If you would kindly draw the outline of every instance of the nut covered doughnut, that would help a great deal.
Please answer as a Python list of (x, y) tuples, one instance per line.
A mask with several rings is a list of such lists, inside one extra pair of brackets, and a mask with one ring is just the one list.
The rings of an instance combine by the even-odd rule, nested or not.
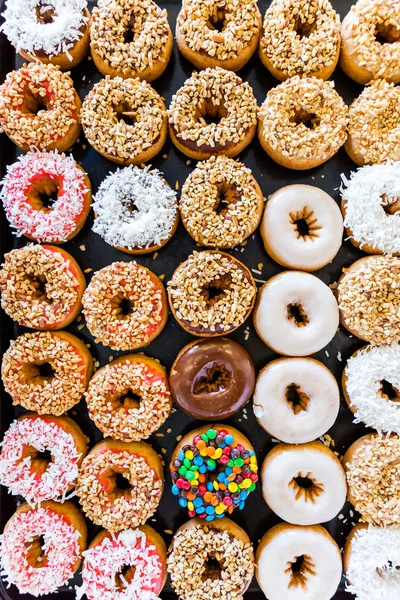
[[(98, 153), (116, 163), (126, 165), (133, 164), (138, 165), (146, 162), (155, 156), (161, 149), (167, 136), (167, 113), (165, 105), (161, 97), (147, 82), (136, 79), (123, 79), (119, 77), (112, 78), (108, 76), (96, 84), (86, 97), (83, 103), (81, 113), (82, 126), (86, 137), (89, 142)], [(132, 119), (132, 124), (125, 122), (124, 118)]]
[(82, 299), (87, 326), (97, 342), (101, 343), (117, 350), (131, 350), (147, 346), (152, 340), (160, 334), (165, 325), (168, 314), (168, 310), (166, 294), (162, 283), (156, 275), (146, 268), (134, 262), (115, 262), (102, 269), (94, 275)]
[(60, 71), (58, 67), (36, 63), (31, 63), (18, 70), (8, 73), (5, 81), (0, 87), (0, 132), (4, 131), (13, 142), (21, 149), (26, 152), (32, 149), (63, 152), (70, 149), (76, 141), (80, 133), (79, 113), (81, 106), (81, 102), (73, 86), (73, 82), (69, 75)]
[(13, 250), (5, 255), (5, 261), (1, 266), (0, 275), (1, 306), (10, 317), (21, 325), (35, 329), (47, 330), (63, 328), (72, 322), (81, 310), (81, 298), (86, 285), (83, 273), (77, 263), (70, 254), (60, 248), (48, 245), (44, 246), (31, 244), (22, 248)]
[[(264, 200), (262, 192), (251, 172), (244, 164), (224, 156), (213, 156), (206, 161), (200, 162), (188, 177), (183, 185), (179, 203), (182, 221), (188, 232), (196, 242), (208, 247), (231, 248), (241, 243), (253, 233), (259, 224), (264, 206)], [(222, 211), (220, 205), (223, 201)]]
[(346, 140), (347, 136), (348, 110), (346, 105), (334, 88), (334, 82), (329, 82), (316, 78), (294, 76), (268, 92), (267, 96), (259, 111), (259, 119), (258, 134), (260, 142), (267, 154), (277, 163), (288, 168), (299, 170), (309, 169), (324, 163), (336, 153)]
[[(241, 80), (239, 76), (232, 72), (217, 67), (199, 72), (195, 72), (176, 93), (173, 97), (168, 111), (170, 136), (173, 142), (178, 149), (190, 158), (198, 160), (206, 159), (215, 154), (221, 154), (231, 157), (238, 155), (251, 141), (256, 131), (257, 121), (257, 103), (252, 89), (248, 83)], [(218, 123), (213, 122), (207, 125), (206, 116), (219, 119)]]

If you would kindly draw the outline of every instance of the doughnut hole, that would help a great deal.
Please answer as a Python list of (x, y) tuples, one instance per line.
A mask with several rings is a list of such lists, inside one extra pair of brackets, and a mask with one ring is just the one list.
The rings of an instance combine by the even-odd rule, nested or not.
[(135, 15), (133, 11), (130, 16), (128, 21), (127, 26), (123, 34), (123, 39), (124, 43), (129, 44), (135, 41), (137, 37), (134, 30), (135, 20)]
[(209, 308), (211, 310), (215, 303), (222, 299), (224, 295), (225, 290), (228, 290), (232, 282), (231, 277), (227, 274), (214, 279), (205, 285), (202, 290), (201, 294), (205, 300)]
[(318, 482), (313, 478), (311, 472), (304, 475), (302, 473), (298, 473), (298, 475), (292, 478), (288, 485), (294, 489), (295, 493), (295, 500), (304, 499), (307, 503), (307, 501), (311, 501), (314, 505), (316, 499), (324, 490), (323, 484)]
[(394, 25), (388, 25), (384, 23), (378, 23), (375, 28), (375, 39), (379, 44), (394, 43), (400, 40), (400, 30)]
[(139, 408), (141, 397), (136, 391), (130, 389), (126, 389), (120, 396), (115, 397), (111, 399), (111, 403), (115, 412), (127, 412), (130, 410)]
[(43, 451), (39, 451), (33, 446), (26, 445), (23, 449), (21, 455), (21, 461), (30, 456), (31, 462), (31, 471), (39, 475), (43, 475), (45, 473), (53, 459), (51, 452), (45, 448)]
[(289, 589), (292, 587), (301, 587), (305, 590), (307, 587), (308, 576), (316, 576), (315, 565), (310, 556), (306, 555), (302, 555), (297, 557), (294, 557), (293, 562), (289, 561), (287, 567), (284, 572), (290, 575)]
[(319, 225), (318, 220), (314, 215), (314, 210), (308, 209), (306, 205), (302, 210), (293, 213), (289, 213), (290, 222), (293, 226), (295, 230), (297, 238), (302, 238), (306, 241), (309, 240), (313, 241), (315, 238), (320, 236), (319, 231), (323, 227)]
[(127, 476), (127, 472), (121, 469), (109, 467), (99, 474), (99, 483), (110, 498), (113, 501), (118, 498), (123, 497), (130, 497), (132, 488), (132, 485)]
[(203, 367), (194, 381), (192, 386), (193, 394), (203, 393), (205, 391), (208, 393), (217, 393), (226, 389), (228, 383), (232, 377), (232, 372), (223, 364), (214, 362), (210, 364), (207, 364)]
[(320, 125), (320, 118), (314, 113), (300, 108), (295, 110), (294, 114), (291, 118), (290, 121), (294, 123), (299, 126), (303, 126), (309, 130), (313, 130), (317, 129)]
[(123, 565), (115, 575), (115, 586), (118, 593), (123, 593), (134, 578), (136, 569), (133, 565), (125, 564), (127, 565)]
[(37, 90), (31, 89), (31, 84), (29, 83), (26, 87), (23, 97), (23, 101), (21, 105), (21, 112), (28, 114), (30, 116), (34, 116), (38, 115), (42, 111), (47, 111), (49, 104), (49, 99), (45, 96), (40, 95)]
[(125, 104), (115, 106), (115, 110), (116, 114), (119, 121), (123, 121), (126, 125), (131, 126), (139, 121), (137, 112), (129, 106)]
[(399, 211), (400, 209), (400, 199), (396, 197), (397, 198), (391, 198), (389, 199), (385, 193), (381, 197), (383, 210), (384, 210), (387, 215), (393, 215)]
[[(227, 22), (226, 19), (226, 11), (222, 8), (217, 8), (213, 10), (206, 22), (206, 26), (211, 30), (215, 30), (217, 32), (223, 32)], [(223, 37), (221, 35), (221, 40), (216, 39), (213, 41), (223, 41)]]
[(39, 23), (44, 25), (53, 23), (57, 15), (56, 11), (45, 2), (40, 1), (36, 7), (36, 18)]
[(228, 115), (228, 112), (224, 104), (224, 99), (220, 97), (220, 103), (215, 105), (212, 98), (203, 101), (203, 103), (199, 105), (194, 116), (195, 120), (200, 123), (202, 127), (212, 124), (218, 125), (222, 119)]
[(236, 188), (231, 185), (224, 183), (216, 183), (217, 196), (215, 206), (215, 212), (223, 217), (225, 215), (229, 208), (233, 208), (236, 203), (240, 200), (240, 196)]
[(49, 213), (52, 209), (54, 203), (58, 198), (61, 188), (61, 181), (56, 178), (51, 177), (47, 175), (36, 177), (27, 191), (26, 196), (29, 203), (34, 209), (39, 210), (45, 213)]
[(293, 321), (297, 327), (301, 327), (306, 326), (309, 322), (308, 316), (300, 303), (293, 303), (288, 305), (287, 306), (287, 316), (288, 320)]
[(111, 303), (114, 309), (114, 316), (119, 319), (124, 320), (130, 317), (130, 316), (134, 310), (134, 303), (130, 299), (126, 297), (121, 293), (111, 300)]
[(211, 580), (212, 581), (221, 579), (221, 574), (223, 569), (222, 562), (223, 557), (219, 553), (215, 552), (211, 552), (208, 556), (204, 564), (204, 570), (201, 577), (203, 581)]
[(309, 21), (302, 20), (301, 16), (297, 15), (294, 20), (294, 25), (293, 29), (300, 38), (307, 38), (311, 36), (317, 28), (317, 23), (315, 19), (312, 19), (311, 22)]
[(39, 536), (35, 536), (32, 541), (24, 542), (27, 549), (27, 554), (26, 558), (29, 565), (33, 568), (40, 568), (48, 566), (48, 562), (45, 551), (46, 544), (45, 539), (43, 535)]
[(379, 383), (381, 383), (380, 387), (379, 392), (382, 398), (393, 401), (394, 402), (399, 402), (400, 400), (400, 390), (399, 390), (393, 386), (390, 382), (384, 379)]
[(303, 411), (306, 411), (310, 400), (309, 396), (302, 391), (299, 385), (293, 383), (286, 387), (286, 400), (295, 415)]

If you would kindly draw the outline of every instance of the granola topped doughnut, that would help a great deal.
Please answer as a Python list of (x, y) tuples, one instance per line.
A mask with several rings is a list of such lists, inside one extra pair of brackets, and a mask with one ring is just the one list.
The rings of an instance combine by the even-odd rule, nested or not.
[(344, 269), (344, 272), (339, 281), (337, 290), (341, 324), (352, 334), (365, 341), (380, 345), (400, 341), (400, 258), (376, 255), (362, 258), (353, 263), (348, 269)]
[(166, 294), (162, 282), (156, 275), (146, 268), (134, 262), (115, 262), (95, 273), (82, 299), (87, 327), (98, 342), (117, 350), (131, 350), (145, 347), (160, 334), (166, 323), (168, 315), (168, 307)]
[[(136, 79), (124, 79), (120, 77), (111, 78), (107, 76), (94, 86), (84, 100), (81, 112), (82, 125), (86, 137), (95, 150), (104, 157), (116, 163), (126, 165), (134, 164), (139, 165), (146, 162), (155, 156), (161, 149), (164, 144), (168, 132), (166, 107), (160, 95), (147, 82)], [(127, 123), (126, 119), (131, 119), (132, 123)]]
[(161, 8), (151, 0), (99, 0), (92, 13), (92, 23), (90, 28), (91, 52), (95, 65), (103, 75), (118, 76), (124, 78), (139, 78), (143, 80), (152, 81), (161, 76), (169, 62), (173, 46), (173, 37), (168, 23), (167, 10)]
[(40, 414), (61, 415), (69, 410), (80, 401), (93, 371), (93, 362), (90, 352), (84, 343), (69, 332), (61, 331), (53, 332), (41, 332), (27, 333), (12, 341), (9, 348), (4, 354), (1, 367), (3, 383), (6, 390), (11, 396), (14, 404), (21, 404), (25, 409), (34, 411)]
[(160, 502), (163, 490), (163, 471), (160, 459), (154, 450), (147, 444), (143, 442), (133, 442), (129, 443), (108, 440), (97, 443), (84, 459), (80, 469), (76, 490), (83, 510), (90, 520), (112, 532), (117, 532), (142, 525), (151, 517)]
[(256, 287), (250, 271), (246, 266), (235, 258), (226, 253), (212, 250), (200, 252), (195, 252), (177, 268), (168, 284), (168, 297), (172, 313), (183, 328), (194, 335), (201, 337), (221, 336), (230, 333), (242, 325), (252, 311), (255, 302), (256, 292)]
[(167, 418), (170, 412), (172, 404), (166, 371), (158, 361), (142, 354), (131, 354), (123, 356), (99, 369), (90, 381), (85, 397), (88, 407), (89, 416), (93, 420), (104, 436), (123, 441), (139, 441), (147, 438), (155, 431), (160, 428)]
[(310, 0), (306, 2), (299, 0), (273, 0), (266, 12), (263, 25), (263, 32), (260, 40), (259, 53), (261, 60), (274, 77), (282, 81), (295, 75), (320, 77), (325, 80), (331, 76), (338, 62), (340, 50), (340, 18), (328, 0)]
[(4, 22), (0, 29), (5, 34), (16, 49), (24, 58), (32, 62), (39, 61), (46, 64), (58, 65), (63, 70), (67, 70), (77, 65), (87, 53), (89, 48), (89, 38), (90, 14), (87, 8), (87, 0), (7, 0), (6, 8), (3, 14)]
[[(231, 157), (238, 155), (251, 141), (256, 131), (257, 123), (257, 103), (250, 85), (233, 72), (216, 67), (206, 69), (200, 72), (194, 72), (173, 97), (168, 111), (170, 136), (173, 142), (178, 149), (190, 158), (198, 160), (204, 160), (215, 154), (221, 154)], [(206, 116), (219, 121), (207, 123)]]
[(301, 170), (313, 168), (325, 162), (335, 154), (344, 143), (347, 137), (348, 109), (343, 100), (335, 90), (333, 81), (324, 81), (318, 78), (294, 76), (269, 91), (266, 98), (259, 111), (259, 119), (258, 134), (260, 142), (267, 154), (277, 163), (290, 169)]
[(22, 248), (13, 250), (5, 255), (5, 261), (1, 266), (0, 275), (1, 306), (10, 317), (21, 325), (35, 329), (44, 330), (61, 329), (71, 323), (81, 310), (81, 299), (86, 285), (84, 276), (79, 266), (73, 257), (63, 249), (54, 246), (30, 244)]
[(4, 83), (0, 86), (0, 132), (4, 131), (15, 144), (25, 152), (32, 149), (63, 152), (70, 149), (76, 141), (80, 133), (79, 113), (81, 106), (81, 102), (73, 86), (73, 81), (67, 73), (63, 73), (58, 67), (34, 62), (18, 70), (8, 73)]
[(359, 97), (355, 99), (349, 108), (348, 136), (344, 148), (352, 160), (361, 166), (369, 164), (383, 163), (387, 161), (400, 161), (400, 87), (383, 80), (377, 80), (363, 90)]
[(176, 30), (176, 37), (178, 46), (184, 57), (199, 69), (204, 69), (210, 67), (220, 67), (229, 70), (238, 71), (245, 65), (254, 53), (257, 47), (261, 25), (261, 17), (256, 0), (244, 0), (238, 2), (234, 0), (184, 0), (182, 7), (177, 19)]
[(200, 162), (185, 181), (181, 194), (179, 204), (182, 221), (186, 229), (195, 241), (206, 247), (231, 248), (241, 243), (253, 233), (259, 224), (264, 207), (264, 200), (262, 192), (251, 172), (244, 164), (222, 155), (223, 156), (212, 156), (206, 161)]
[(340, 61), (340, 66), (347, 75), (359, 83), (365, 85), (373, 79), (385, 79), (394, 83), (400, 83), (400, 5), (392, 0), (358, 0), (343, 20), (341, 32), (342, 36), (342, 43)]

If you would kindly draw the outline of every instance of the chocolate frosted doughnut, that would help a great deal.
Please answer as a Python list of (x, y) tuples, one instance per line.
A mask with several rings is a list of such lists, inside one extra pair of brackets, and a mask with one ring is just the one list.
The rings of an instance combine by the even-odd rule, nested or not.
[(255, 373), (253, 364), (246, 350), (232, 340), (221, 337), (218, 341), (211, 339), (196, 340), (183, 348), (175, 360), (170, 372), (170, 384), (173, 397), (175, 401), (181, 409), (192, 417), (203, 420), (214, 419), (225, 419), (237, 412), (249, 399), (253, 391), (255, 382)]

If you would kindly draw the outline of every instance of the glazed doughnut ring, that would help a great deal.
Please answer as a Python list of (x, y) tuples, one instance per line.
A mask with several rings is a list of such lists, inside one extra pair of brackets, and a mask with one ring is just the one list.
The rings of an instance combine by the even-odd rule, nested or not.
[(278, 190), (269, 197), (261, 222), (260, 231), (267, 253), (279, 264), (286, 267), (309, 271), (317, 270), (327, 264), (335, 257), (341, 246), (343, 233), (343, 223), (339, 207), (330, 195), (322, 190), (312, 186), (300, 184), (286, 186)]
[(63, 152), (69, 150), (76, 141), (80, 133), (79, 113), (81, 106), (81, 102), (73, 86), (73, 82), (69, 75), (60, 71), (58, 67), (35, 62), (9, 73), (0, 88), (0, 132), (4, 131), (13, 142), (24, 152), (34, 149), (45, 151), (56, 150)]
[(330, 371), (320, 362), (311, 358), (281, 358), (271, 362), (260, 371), (257, 380), (253, 400), (253, 407), (254, 413), (260, 425), (272, 436), (284, 442), (294, 444), (309, 442), (324, 434), (335, 423), (340, 407), (340, 393), (336, 380)]
[(306, 356), (314, 353), (325, 347), (333, 338), (338, 328), (339, 322), (339, 312), (337, 303), (331, 289), (315, 276), (301, 271), (286, 271), (273, 277), (264, 284), (258, 294), (257, 303), (254, 312), (254, 324), (259, 337), (271, 348), (278, 353), (291, 356)]
[(335, 541), (323, 527), (318, 525), (302, 527), (285, 523), (280, 523), (269, 530), (262, 538), (256, 552), (256, 576), (260, 587), (269, 600), (296, 600), (301, 597), (305, 597), (309, 600), (330, 600), (334, 595), (339, 585), (342, 574), (342, 563), (340, 550)]
[(301, 525), (312, 525), (326, 522), (336, 517), (345, 503), (347, 490), (345, 473), (341, 464), (336, 455), (323, 444), (316, 441), (299, 445), (277, 444), (266, 456), (261, 471), (263, 496), (269, 507), (282, 519), (290, 523)]
[[(2, 187), (1, 195), (7, 218), (11, 226), (17, 230), (19, 235), (24, 235), (30, 239), (45, 243), (56, 244), (64, 242), (72, 238), (81, 230), (89, 213), (92, 199), (90, 181), (87, 175), (74, 159), (63, 154), (40, 152), (29, 152), (8, 168), (6, 176), (1, 183)], [(49, 205), (45, 202), (52, 198), (56, 193), (56, 200)]]
[(295, 76), (282, 83), (268, 92), (267, 96), (259, 111), (258, 137), (262, 146), (268, 155), (276, 162), (285, 167), (297, 170), (301, 170), (313, 168), (325, 162), (335, 154), (347, 139), (348, 108), (334, 88), (334, 82), (329, 82), (313, 77), (302, 78)]

